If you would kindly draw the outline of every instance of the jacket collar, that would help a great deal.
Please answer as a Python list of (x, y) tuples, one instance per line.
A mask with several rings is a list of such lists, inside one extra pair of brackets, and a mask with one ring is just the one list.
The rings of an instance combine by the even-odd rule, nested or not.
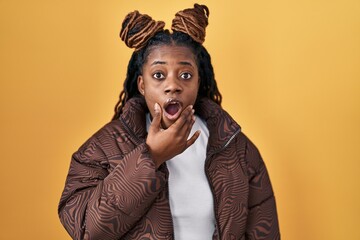
[(197, 101), (195, 107), (195, 111), (206, 123), (209, 131), (208, 150), (208, 154), (215, 153), (225, 147), (228, 142), (241, 130), (241, 128), (231, 116), (223, 109), (217, 104), (208, 98), (202, 98)]
[(138, 139), (145, 139), (147, 135), (146, 126), (146, 113), (149, 112), (145, 101), (143, 97), (134, 97), (127, 101), (127, 102), (124, 106), (122, 114), (120, 116), (120, 120), (122, 120), (124, 124), (128, 127), (130, 131), (132, 131)]
[[(197, 115), (205, 121), (209, 130), (208, 153), (214, 153), (220, 150), (232, 139), (234, 135), (240, 131), (240, 126), (234, 121), (230, 115), (217, 104), (208, 98), (202, 98), (197, 100), (194, 108)], [(147, 134), (146, 127), (146, 113), (149, 112), (145, 101), (143, 97), (132, 97), (125, 105), (120, 118), (135, 135), (139, 139), (145, 139)]]

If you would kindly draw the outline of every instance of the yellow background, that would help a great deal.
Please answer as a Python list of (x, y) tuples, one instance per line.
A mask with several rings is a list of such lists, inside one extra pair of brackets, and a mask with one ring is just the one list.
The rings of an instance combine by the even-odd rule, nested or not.
[[(276, 195), (282, 238), (291, 240), (346, 239), (360, 239), (360, 183), (359, 179), (360, 155), (360, 0), (274, 0), (242, 1), (203, 1), (211, 10), (205, 45), (211, 54), (219, 87), (224, 97), (223, 106), (240, 124), (245, 132), (259, 148), (266, 162)], [(57, 206), (63, 187), (72, 153), (93, 133), (110, 120), (120, 91), (131, 52), (118, 37), (121, 22), (128, 12), (137, 9), (167, 23), (168, 28), (174, 14), (179, 10), (192, 6), (193, 1), (136, 1), (54, 0), (14, 1), (0, 0), (0, 50), (1, 158), (0, 239), (70, 239), (57, 218)]]

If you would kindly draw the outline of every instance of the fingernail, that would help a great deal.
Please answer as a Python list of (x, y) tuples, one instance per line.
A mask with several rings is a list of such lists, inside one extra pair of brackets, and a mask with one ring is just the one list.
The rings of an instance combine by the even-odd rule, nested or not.
[(195, 111), (193, 108), (192, 111), (193, 115)]
[(155, 103), (154, 108), (154, 110), (157, 114), (159, 111), (159, 109), (160, 107), (158, 103)]

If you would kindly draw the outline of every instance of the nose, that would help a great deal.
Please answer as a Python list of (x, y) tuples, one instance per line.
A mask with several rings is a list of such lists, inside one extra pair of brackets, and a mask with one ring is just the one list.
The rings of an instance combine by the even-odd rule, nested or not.
[(175, 77), (171, 77), (169, 76), (166, 80), (165, 93), (167, 94), (172, 93), (170, 94), (177, 93), (181, 93), (182, 91), (183, 90), (179, 80)]

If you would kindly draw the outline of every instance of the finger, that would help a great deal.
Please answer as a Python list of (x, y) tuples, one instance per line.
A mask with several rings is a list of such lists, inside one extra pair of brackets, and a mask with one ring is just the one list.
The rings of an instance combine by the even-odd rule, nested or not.
[(180, 129), (177, 129), (178, 132), (182, 139), (184, 139), (184, 141), (187, 141), (188, 139), (193, 126), (196, 120), (196, 116), (194, 114), (195, 110), (193, 108), (192, 111), (187, 118), (187, 120)]
[(187, 142), (186, 144), (186, 148), (184, 149), (186, 149), (192, 145), (198, 138), (201, 132), (200, 130), (197, 130), (193, 135)]
[(180, 116), (172, 126), (178, 128), (182, 128), (183, 125), (190, 120), (194, 112), (193, 107), (194, 106), (190, 105), (184, 109)]
[(180, 131), (180, 133), (184, 138), (186, 140), (188, 139), (193, 126), (195, 122), (196, 117), (193, 114), (189, 119), (187, 123), (185, 123)]
[(155, 103), (154, 108), (154, 114), (153, 119), (149, 128), (149, 131), (158, 132), (160, 130), (161, 120), (161, 108), (159, 104), (157, 103)]
[(193, 126), (195, 122), (195, 116), (191, 114), (186, 120), (182, 126), (180, 127), (175, 128), (179, 141), (181, 138), (181, 140), (184, 144), (188, 139), (191, 132)]

